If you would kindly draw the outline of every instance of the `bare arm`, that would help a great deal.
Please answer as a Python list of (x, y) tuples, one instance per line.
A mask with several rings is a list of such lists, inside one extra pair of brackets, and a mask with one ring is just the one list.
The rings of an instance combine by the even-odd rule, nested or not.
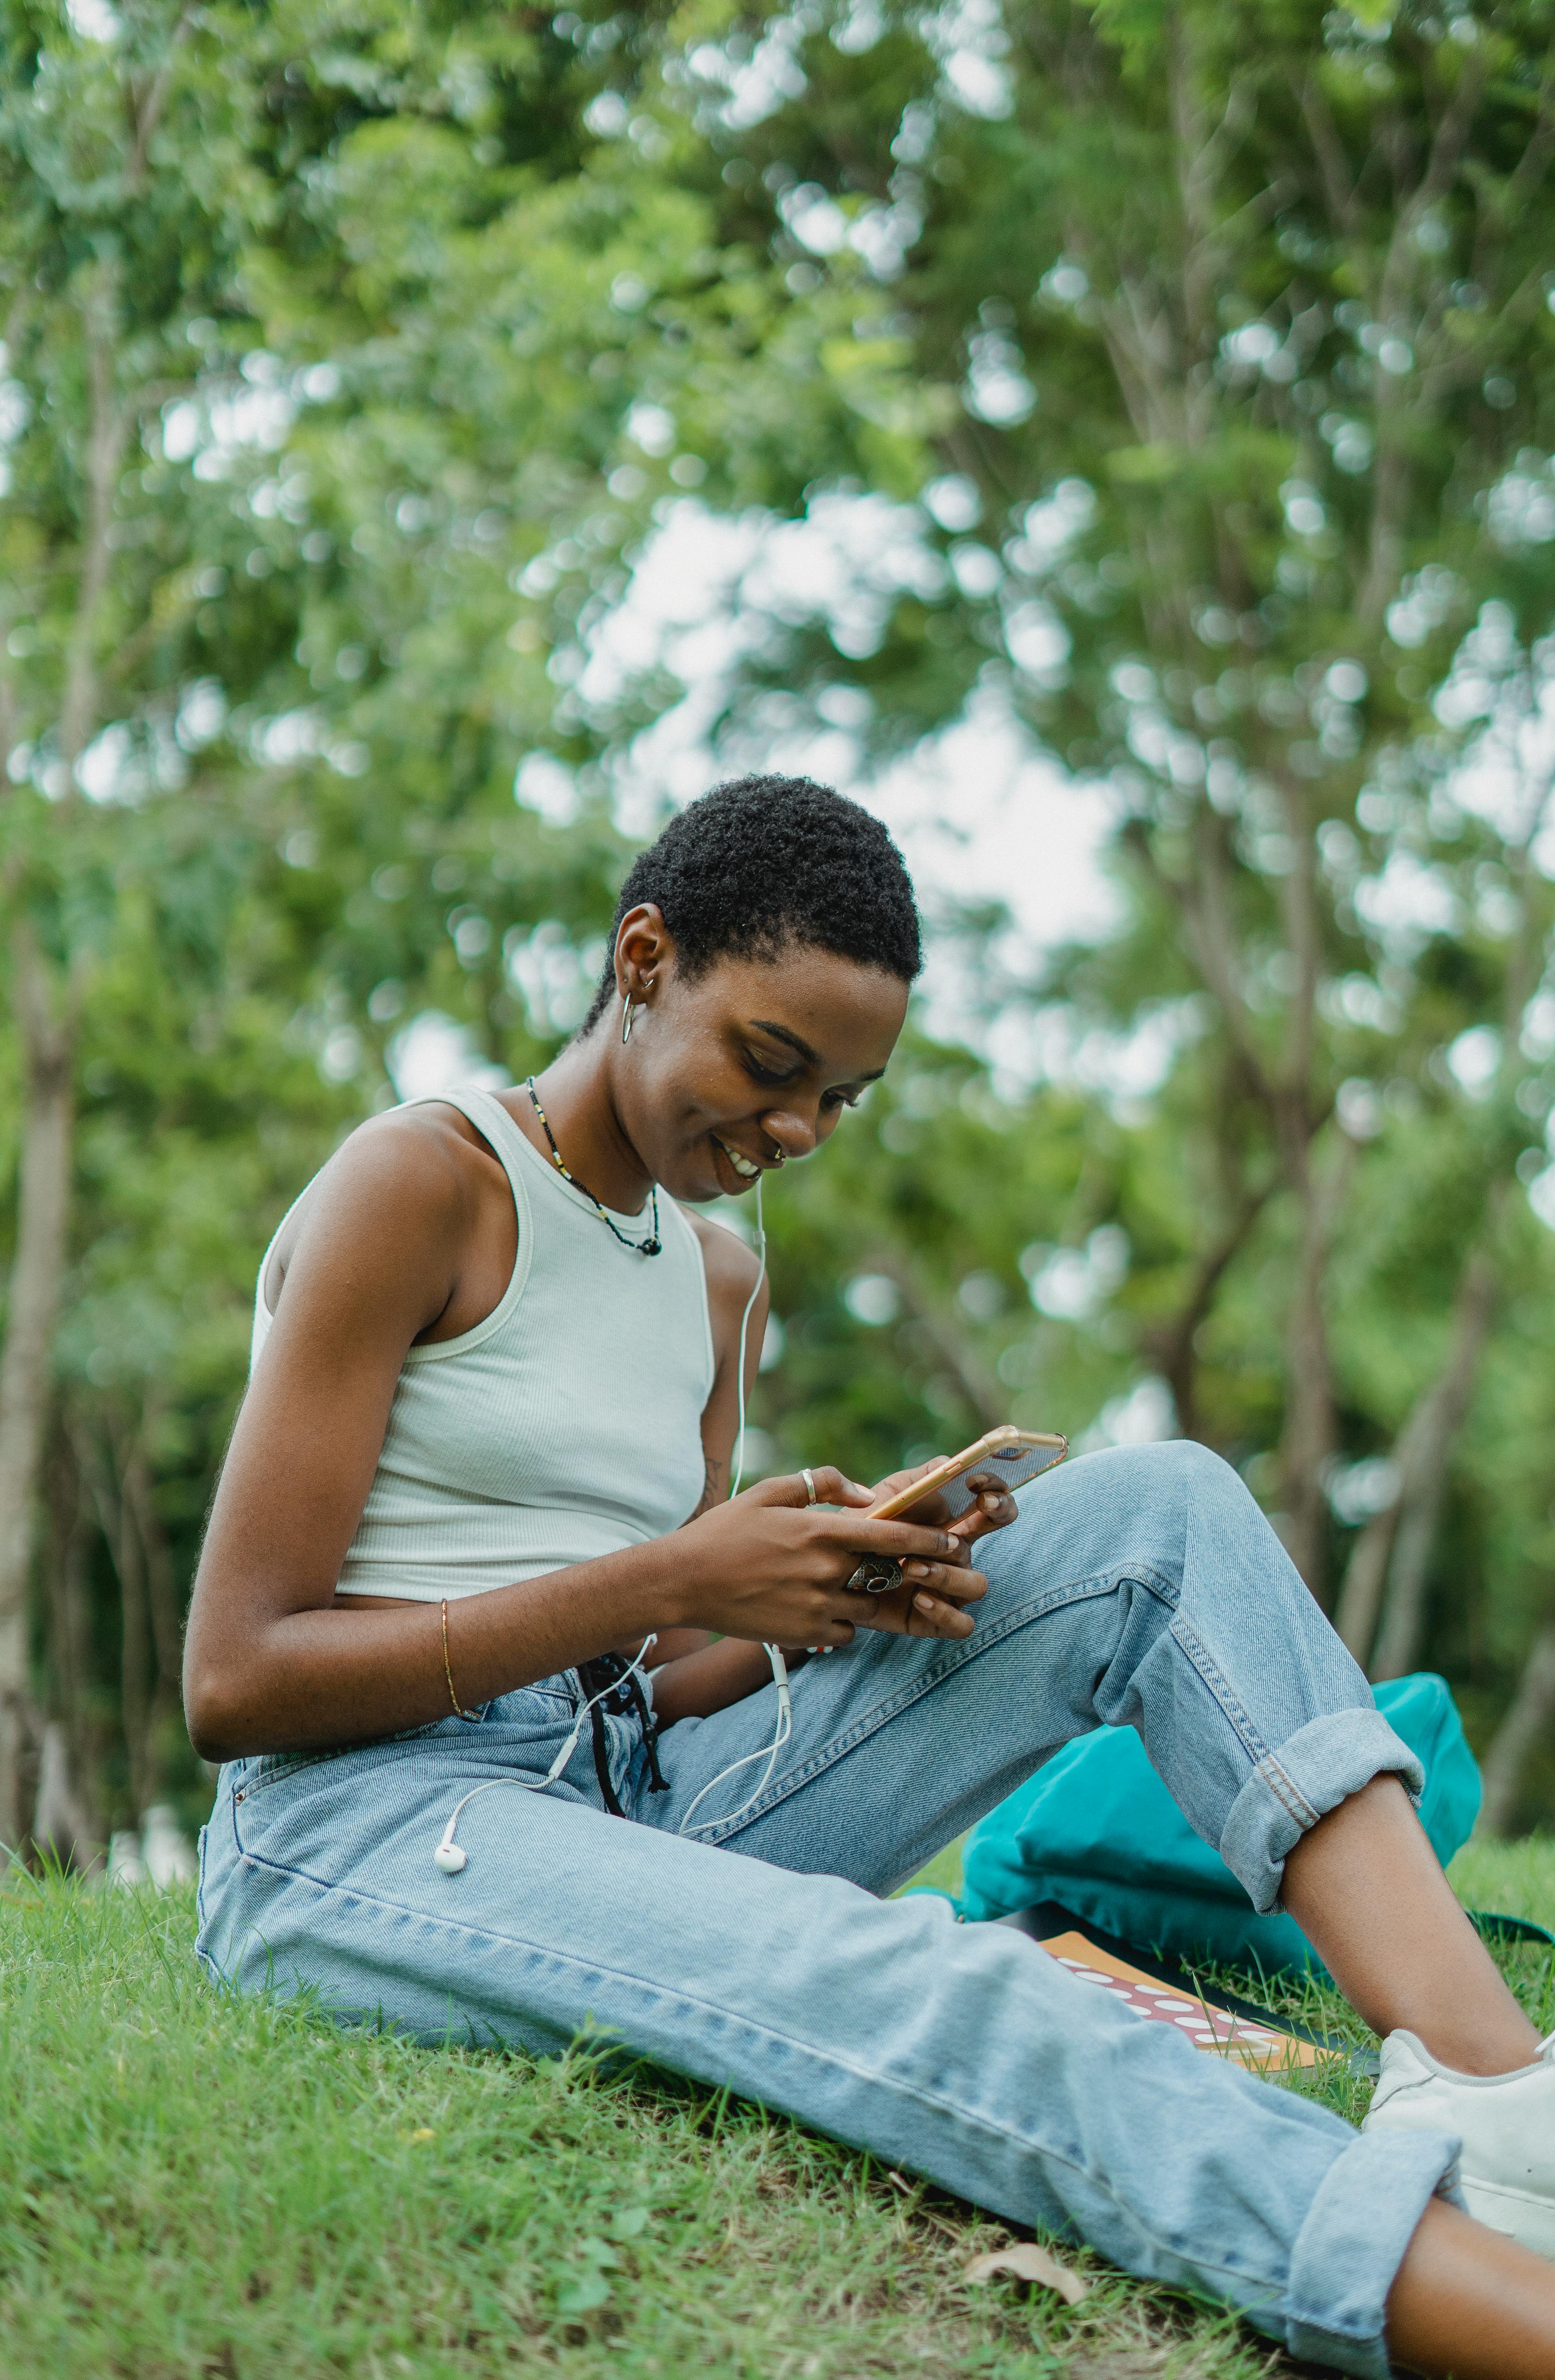
[[(322, 1180), (291, 1252), (280, 1301), (228, 1453), (200, 1562), (186, 1647), (185, 1696), (191, 1738), (207, 1757), (347, 1742), (410, 1728), (450, 1715), (437, 1605), (346, 1608), (334, 1587), (373, 1477), (395, 1383), (407, 1348), (456, 1319), (480, 1222), (480, 1161), (454, 1137), (398, 1116), (355, 1135)], [(459, 1601), (449, 1609), (452, 1674), (467, 1707), (661, 1628), (712, 1629), (726, 1636), (803, 1644), (850, 1642), (856, 1622), (927, 1633), (966, 1633), (958, 1604), (982, 1592), (962, 1545), (939, 1530), (806, 1508), (798, 1481), (772, 1482), (710, 1510), (671, 1537)], [(923, 1559), (946, 1597), (943, 1628), (858, 1604), (843, 1584), (864, 1550)], [(821, 1494), (842, 1500), (844, 1482), (821, 1474)]]
[[(708, 1484), (699, 1513), (723, 1500), (739, 1424), (735, 1367), (742, 1316), (757, 1280), (757, 1260), (733, 1235), (700, 1219), (693, 1219), (704, 1249), (715, 1345), (721, 1352), (716, 1379), (702, 1423)], [(653, 1683), (654, 1715), (665, 1728), (686, 1716), (709, 1716), (764, 1687), (772, 1674), (764, 1645), (731, 1638), (698, 1645), (662, 1633)], [(934, 1633), (968, 1633), (973, 1623), (953, 1601), (930, 1591), (927, 1573), (912, 1576), (898, 1603), (907, 1622), (935, 1621)], [(745, 1347), (746, 1394), (747, 1402), (758, 1374), (770, 1302), (765, 1281), (750, 1307)], [(1001, 1495), (964, 1518), (950, 1534), (967, 1542), (1014, 1517), (1014, 1502)], [(830, 1475), (843, 1503), (866, 1510), (915, 1475), (904, 1472), (869, 1490)], [(804, 1645), (784, 1646), (791, 1671), (811, 1657)], [(938, 1501), (917, 1517), (932, 1523), (944, 1520), (943, 1506)], [(916, 1595), (927, 1597), (926, 1605), (915, 1605)], [(917, 1466), (923, 1473), (934, 1467), (932, 1462)]]

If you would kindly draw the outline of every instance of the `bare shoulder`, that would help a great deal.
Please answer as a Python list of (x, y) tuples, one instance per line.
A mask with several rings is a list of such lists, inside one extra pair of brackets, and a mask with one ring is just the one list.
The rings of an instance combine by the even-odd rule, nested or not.
[(456, 1246), (493, 1172), (501, 1181), (502, 1167), (458, 1111), (440, 1105), (423, 1105), (369, 1119), (351, 1132), (300, 1198), (279, 1237), (266, 1283), (266, 1300), (273, 1311), (287, 1272), (305, 1245), (354, 1241), (362, 1256), (375, 1246), (387, 1261), (419, 1248), (444, 1251)]
[(682, 1208), (701, 1246), (711, 1301), (717, 1309), (735, 1302), (743, 1306), (759, 1277), (760, 1266), (755, 1252), (730, 1229), (689, 1209)]
[(493, 1175), (504, 1179), (501, 1162), (460, 1109), (430, 1101), (390, 1111), (358, 1126), (342, 1146), (338, 1158), (351, 1158), (354, 1166), (380, 1179), (395, 1179), (424, 1198), (434, 1201), (458, 1198)]
[(423, 1105), (371, 1118), (352, 1131), (317, 1177), (309, 1196), (318, 1206), (356, 1205), (363, 1196), (388, 1197), (406, 1220), (446, 1220), (475, 1188), (493, 1160), (461, 1112), (450, 1107)]

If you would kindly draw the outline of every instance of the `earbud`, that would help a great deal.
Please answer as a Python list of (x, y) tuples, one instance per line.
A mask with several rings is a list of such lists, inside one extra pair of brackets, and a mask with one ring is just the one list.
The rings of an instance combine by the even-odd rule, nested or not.
[[(614, 1690), (617, 1681), (612, 1681), (577, 1711), (572, 1728), (542, 1780), (505, 1778), (492, 1779), (464, 1795), (453, 1810), (443, 1838), (431, 1854), (440, 1871), (451, 1876), (463, 1873), (468, 1864), (468, 1853), (453, 1838), (461, 1815), (469, 1803), (492, 1791), (508, 1785), (526, 1791), (543, 1791), (557, 1780), (578, 1746), (583, 1722), (590, 1710)], [(635, 1671), (640, 1680), (647, 1677), (640, 1665), (657, 1643), (657, 1633), (650, 1633), (628, 1666), (626, 1677)]]

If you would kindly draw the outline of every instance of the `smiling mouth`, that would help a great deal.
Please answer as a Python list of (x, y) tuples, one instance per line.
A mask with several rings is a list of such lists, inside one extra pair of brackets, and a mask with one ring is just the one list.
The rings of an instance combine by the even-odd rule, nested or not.
[(756, 1180), (763, 1169), (757, 1163), (733, 1148), (715, 1135), (711, 1135), (738, 1175), (748, 1180)]

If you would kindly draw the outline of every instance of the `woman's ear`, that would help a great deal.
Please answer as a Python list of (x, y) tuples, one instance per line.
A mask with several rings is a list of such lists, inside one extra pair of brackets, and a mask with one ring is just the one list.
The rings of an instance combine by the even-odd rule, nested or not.
[(675, 944), (657, 905), (650, 903), (634, 907), (623, 919), (616, 934), (614, 960), (617, 990), (623, 1001), (643, 1003), (673, 966)]

